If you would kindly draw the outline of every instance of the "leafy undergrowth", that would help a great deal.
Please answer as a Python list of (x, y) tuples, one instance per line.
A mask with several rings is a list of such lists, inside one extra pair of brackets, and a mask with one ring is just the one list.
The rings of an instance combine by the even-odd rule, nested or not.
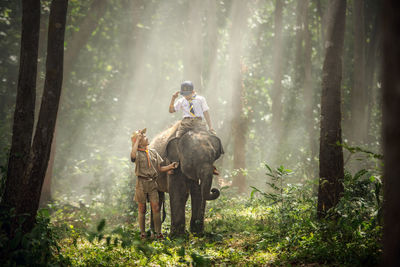
[[(354, 176), (347, 174), (345, 184), (345, 193), (337, 208), (329, 212), (327, 219), (316, 220), (316, 200), (312, 192), (313, 185), (297, 185), (270, 183), (272, 190), (265, 192), (255, 189), (250, 196), (234, 197), (234, 193), (224, 189), (220, 198), (215, 201), (208, 202), (205, 225), (205, 235), (198, 237), (188, 234), (185, 238), (179, 239), (152, 240), (140, 241), (136, 225), (124, 226), (106, 234), (103, 233), (104, 221), (92, 232), (79, 234), (73, 230), (75, 237), (70, 235), (61, 241), (60, 256), (74, 266), (208, 266), (212, 265), (225, 266), (237, 265), (242, 266), (374, 266), (378, 264), (381, 253), (380, 239), (382, 230), (379, 221), (380, 211), (380, 180), (363, 170)], [(269, 173), (278, 181), (288, 174), (288, 170), (281, 168)], [(163, 230), (168, 232), (167, 223)]]
[[(8, 261), (0, 261), (3, 265), (26, 264), (30, 265), (93, 266), (296, 266), (377, 266), (382, 250), (381, 244), (382, 228), (381, 209), (382, 197), (380, 176), (364, 170), (352, 175), (347, 173), (343, 183), (345, 191), (336, 208), (329, 211), (326, 218), (317, 220), (316, 209), (315, 183), (290, 183), (293, 172), (282, 167), (273, 170), (266, 165), (269, 178), (266, 190), (254, 188), (250, 195), (237, 196), (232, 189), (223, 189), (218, 199), (207, 203), (204, 236), (194, 236), (188, 233), (184, 238), (157, 240), (152, 239), (140, 240), (135, 217), (121, 221), (114, 215), (100, 219), (108, 209), (115, 209), (104, 204), (82, 205), (78, 208), (56, 204), (51, 205), (51, 213), (43, 211), (39, 217), (37, 228), (31, 235), (19, 237), (19, 240), (7, 240), (5, 236), (0, 234), (0, 245)], [(163, 232), (168, 234), (169, 219), (163, 225)], [(190, 215), (190, 207), (188, 203), (186, 215)], [(18, 249), (6, 251), (13, 246)], [(3, 221), (8, 221), (5, 213)]]

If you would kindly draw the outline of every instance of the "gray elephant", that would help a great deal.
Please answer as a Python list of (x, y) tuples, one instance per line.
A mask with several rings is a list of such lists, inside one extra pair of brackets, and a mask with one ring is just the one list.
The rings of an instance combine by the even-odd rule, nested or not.
[(216, 136), (204, 131), (190, 131), (179, 138), (174, 138), (179, 122), (154, 138), (150, 146), (155, 149), (166, 161), (166, 163), (177, 161), (180, 163), (178, 168), (174, 170), (174, 174), (162, 174), (158, 180), (160, 191), (168, 192), (170, 195), (171, 219), (171, 236), (180, 235), (185, 234), (185, 206), (190, 192), (192, 209), (192, 214), (190, 224), (190, 231), (194, 233), (202, 233), (204, 229), (204, 218), (206, 203), (207, 200), (213, 200), (219, 197), (220, 193), (218, 189), (214, 188), (211, 189), (213, 174), (213, 162), (218, 159), (223, 152), (222, 145), (220, 139)]

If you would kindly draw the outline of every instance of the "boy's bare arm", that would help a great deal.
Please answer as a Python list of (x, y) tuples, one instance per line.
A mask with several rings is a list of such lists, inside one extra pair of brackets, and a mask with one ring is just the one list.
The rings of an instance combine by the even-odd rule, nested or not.
[(174, 113), (175, 112), (174, 103), (179, 94), (179, 91), (178, 91), (172, 95), (171, 101), (169, 107), (169, 111), (170, 113)]
[(165, 166), (160, 166), (160, 165), (158, 166), (159, 172), (166, 172), (173, 169), (177, 168), (179, 164), (178, 162), (174, 162), (170, 164)]
[(210, 116), (208, 111), (204, 111), (203, 114), (208, 126), (210, 131), (214, 131), (213, 130), (211, 122)]
[(135, 143), (132, 143), (131, 158), (132, 160), (136, 159), (136, 154), (138, 147), (140, 141), (142, 137), (142, 135), (143, 134), (139, 133), (136, 138)]

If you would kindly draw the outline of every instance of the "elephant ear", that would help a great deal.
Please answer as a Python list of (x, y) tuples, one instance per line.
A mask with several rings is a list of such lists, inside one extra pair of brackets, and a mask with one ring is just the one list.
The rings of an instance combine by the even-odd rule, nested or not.
[(210, 141), (214, 149), (216, 154), (215, 155), (215, 160), (216, 160), (222, 155), (220, 154), (224, 154), (224, 150), (223, 149), (221, 139), (214, 135), (210, 135)]
[(175, 137), (168, 141), (168, 143), (166, 147), (166, 158), (171, 162), (177, 162), (179, 161), (179, 157), (178, 144), (179, 138), (177, 138)]

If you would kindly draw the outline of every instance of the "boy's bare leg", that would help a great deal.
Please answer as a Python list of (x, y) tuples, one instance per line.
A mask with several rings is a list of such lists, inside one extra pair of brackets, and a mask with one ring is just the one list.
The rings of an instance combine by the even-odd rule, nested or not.
[(158, 236), (161, 234), (161, 221), (160, 210), (159, 203), (157, 202), (150, 202), (153, 213), (154, 226), (157, 237)]
[(138, 203), (138, 220), (141, 236), (142, 238), (146, 236), (145, 229), (145, 222), (146, 204), (144, 203)]

